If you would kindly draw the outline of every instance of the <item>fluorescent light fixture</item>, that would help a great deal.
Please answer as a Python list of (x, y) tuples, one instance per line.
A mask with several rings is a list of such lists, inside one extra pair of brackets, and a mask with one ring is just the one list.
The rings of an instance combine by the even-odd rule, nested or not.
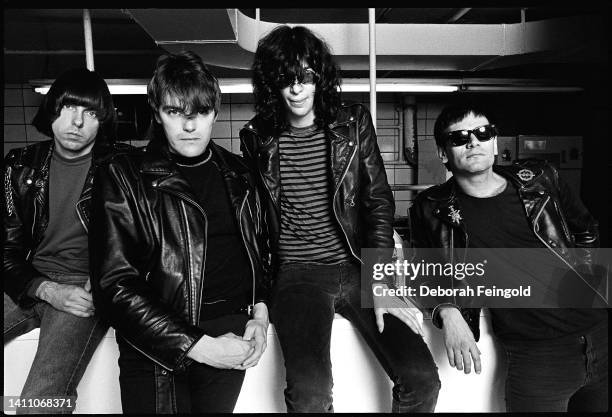
[[(126, 85), (109, 85), (109, 89), (112, 95), (143, 95), (147, 93), (147, 85), (129, 84)], [(33, 90), (36, 92), (45, 95), (50, 90), (50, 85), (45, 85), (40, 87), (37, 87)]]
[[(389, 80), (385, 79), (385, 81), (380, 80), (376, 86), (377, 92), (452, 92), (457, 91), (459, 87), (455, 85), (431, 84), (431, 82), (418, 80), (417, 82), (411, 83), (402, 82), (397, 80)], [(112, 95), (145, 95), (147, 92), (147, 80), (106, 80)], [(250, 80), (245, 78), (238, 78), (236, 79), (220, 79), (219, 81), (221, 92), (225, 94), (252, 93), (253, 89)], [(369, 92), (370, 88), (369, 79), (346, 79), (342, 82), (341, 89), (344, 92)], [(50, 87), (51, 81), (46, 80), (37, 82), (33, 81), (30, 84), (41, 85), (34, 88), (35, 92), (45, 95)]]
[[(376, 83), (376, 92), (453, 92), (458, 90), (458, 86), (446, 85), (415, 84), (404, 83)], [(340, 89), (344, 92), (370, 92), (370, 84), (343, 83)]]
[(583, 91), (583, 87), (569, 86), (552, 86), (520, 85), (507, 85), (503, 86), (495, 85), (465, 85), (461, 89), (471, 92), (572, 92)]

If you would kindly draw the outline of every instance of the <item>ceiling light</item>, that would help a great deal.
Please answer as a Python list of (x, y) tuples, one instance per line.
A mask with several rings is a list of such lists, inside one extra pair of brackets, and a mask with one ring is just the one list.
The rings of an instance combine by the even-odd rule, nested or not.
[[(455, 85), (447, 85), (431, 83), (426, 80), (412, 83), (385, 80), (384, 82), (377, 82), (376, 89), (379, 92), (452, 92), (457, 91), (459, 87)], [(122, 80), (107, 80), (110, 92), (114, 95), (143, 95), (147, 94), (147, 80), (143, 80), (139, 82), (134, 80), (130, 83)], [(245, 78), (237, 79), (220, 79), (219, 81), (221, 92), (225, 94), (252, 93), (253, 89), (250, 80)], [(341, 89), (344, 92), (369, 92), (370, 86), (368, 79), (346, 79), (342, 82)], [(48, 80), (42, 81), (31, 81), (30, 84), (39, 86), (34, 88), (36, 92), (45, 95), (48, 91), (52, 81)]]
[[(376, 92), (453, 92), (458, 90), (458, 86), (448, 85), (417, 84), (404, 83), (376, 83)], [(344, 92), (370, 92), (370, 84), (354, 83), (343, 83), (340, 89)]]

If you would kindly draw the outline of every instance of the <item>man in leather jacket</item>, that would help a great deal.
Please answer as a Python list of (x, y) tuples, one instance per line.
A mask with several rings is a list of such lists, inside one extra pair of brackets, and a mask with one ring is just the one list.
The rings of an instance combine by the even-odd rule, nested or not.
[(333, 412), (330, 341), (334, 312), (338, 313), (350, 320), (366, 341), (393, 381), (393, 412), (434, 411), (440, 385), (435, 363), (422, 337), (422, 331), (413, 309), (405, 308), (362, 308), (362, 302), (373, 295), (370, 288), (360, 288), (361, 248), (394, 248), (393, 229), (394, 203), (369, 112), (360, 104), (345, 106), (340, 103), (339, 71), (325, 43), (304, 27), (280, 26), (269, 33), (258, 45), (253, 66), (253, 82), (257, 115), (240, 131), (242, 152), (258, 175), (259, 184), (269, 215), (273, 263), (276, 274), (271, 312), (285, 360), (287, 386), (284, 398), (289, 412)]
[[(10, 151), (5, 160), (4, 170), (3, 217), (4, 343), (40, 326), (39, 341), (35, 358), (21, 394), (21, 399), (27, 401), (38, 400), (17, 412), (48, 413), (73, 412), (77, 393), (76, 388), (96, 348), (107, 330), (94, 308), (90, 290), (88, 245), (89, 209), (94, 172), (97, 166), (123, 146), (114, 143), (116, 118), (112, 97), (104, 80), (99, 75), (84, 68), (67, 70), (57, 78), (42, 101), (33, 123), (38, 130), (53, 139)], [(53, 407), (38, 406), (44, 398), (56, 398)]]
[(190, 51), (160, 56), (148, 88), (148, 97), (154, 118), (150, 143), (142, 150), (116, 156), (97, 173), (98, 187), (94, 190), (91, 240), (94, 300), (97, 308), (117, 331), (122, 405), (124, 413), (178, 413), (231, 412), (235, 406), (247, 368), (256, 365), (266, 346), (268, 320), (265, 283), (267, 267), (266, 228), (257, 191), (249, 169), (242, 159), (210, 141), (211, 131), (219, 110), (220, 100), (219, 84), (197, 55)]
[[(453, 175), (446, 183), (432, 187), (418, 195), (411, 209), (412, 237), (414, 248), (441, 248), (442, 258), (451, 263), (456, 248), (529, 248), (540, 249), (536, 259), (524, 258), (518, 267), (507, 261), (504, 267), (506, 274), (523, 277), (539, 275), (530, 271), (544, 271), (548, 266), (571, 270), (577, 265), (572, 253), (583, 251), (582, 261), (588, 261), (591, 248), (598, 246), (598, 224), (560, 177), (556, 169), (546, 162), (532, 160), (516, 163), (510, 167), (494, 166), (497, 132), (486, 112), (473, 102), (460, 101), (445, 108), (436, 121), (434, 132), (440, 158)], [(508, 411), (607, 411), (607, 310), (580, 308), (490, 308), (493, 330), (507, 353), (506, 404)], [(481, 372), (480, 352), (475, 344), (479, 337), (480, 308), (465, 308), (450, 297), (433, 308), (433, 323), (442, 329), (450, 365), (469, 374), (473, 365), (477, 374)]]

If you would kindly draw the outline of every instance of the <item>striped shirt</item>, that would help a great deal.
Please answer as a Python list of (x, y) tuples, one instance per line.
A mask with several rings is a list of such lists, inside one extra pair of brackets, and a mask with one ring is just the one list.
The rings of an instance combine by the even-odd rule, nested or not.
[(330, 181), (328, 158), (328, 145), (324, 132), (314, 125), (306, 128), (291, 128), (280, 136), (279, 141), (281, 189), (280, 194), (281, 222), (279, 248), (279, 258), (281, 263), (301, 263), (334, 264), (349, 261), (351, 257), (339, 226), (335, 220), (332, 205), (332, 195), (333, 191)]

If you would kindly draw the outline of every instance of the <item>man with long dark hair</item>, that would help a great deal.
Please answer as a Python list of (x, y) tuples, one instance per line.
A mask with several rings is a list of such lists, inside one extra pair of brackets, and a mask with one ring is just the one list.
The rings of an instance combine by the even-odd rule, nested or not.
[(362, 335), (393, 382), (393, 412), (434, 411), (440, 384), (434, 361), (421, 335), (422, 331), (413, 311), (407, 308), (361, 308), (362, 297), (373, 297), (370, 289), (361, 289), (360, 270), (361, 248), (394, 248), (393, 229), (394, 203), (369, 112), (361, 104), (341, 105), (339, 70), (326, 44), (305, 27), (279, 26), (259, 42), (253, 65), (253, 80), (256, 115), (241, 131), (241, 149), (255, 171), (259, 172), (259, 184), (269, 210), (273, 264), (276, 272), (271, 313), (283, 352), (287, 381), (285, 400), (289, 412), (333, 412), (330, 340), (334, 312), (348, 318)]
[(266, 346), (268, 312), (265, 302), (265, 276), (267, 269), (266, 230), (258, 194), (251, 173), (240, 156), (232, 154), (210, 140), (220, 106), (220, 88), (217, 80), (196, 54), (187, 51), (160, 56), (148, 88), (148, 99), (154, 119), (151, 140), (145, 148), (131, 154), (119, 155), (99, 170), (92, 205), (92, 284), (95, 303), (117, 332), (122, 407), (125, 413), (187, 413), (232, 412), (240, 392), (246, 369), (257, 364)]
[[(107, 329), (95, 311), (90, 292), (88, 241), (89, 205), (95, 168), (121, 146), (115, 143), (116, 116), (112, 98), (106, 83), (99, 75), (84, 68), (65, 71), (52, 85), (42, 102), (32, 124), (41, 132), (53, 139), (10, 151), (5, 160), (3, 204), (4, 236), (3, 246), (4, 306), (4, 343), (40, 326), (39, 342), (35, 358), (21, 394), (24, 406), (19, 412), (49, 413), (72, 411), (75, 405), (77, 386), (97, 346)], [(49, 398), (56, 401), (42, 401)]]

